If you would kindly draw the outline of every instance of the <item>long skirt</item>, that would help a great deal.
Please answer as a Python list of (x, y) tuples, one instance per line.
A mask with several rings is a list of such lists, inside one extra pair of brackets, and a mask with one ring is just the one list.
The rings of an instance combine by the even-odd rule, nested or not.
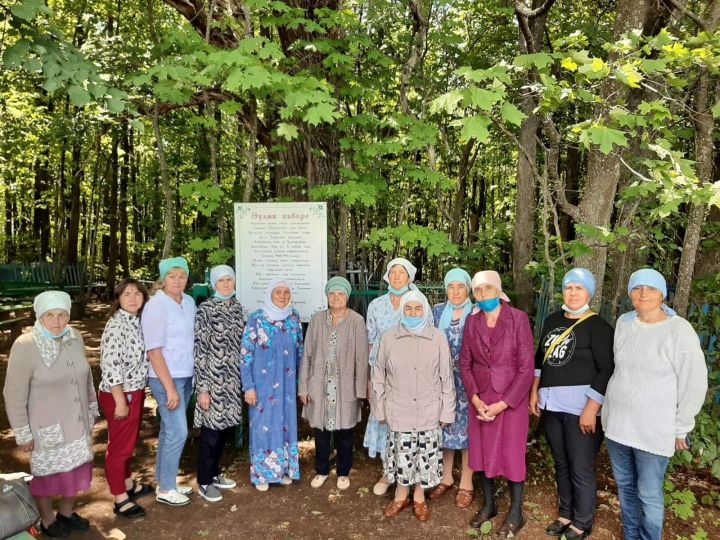
[[(527, 438), (529, 426), (528, 403), (527, 398), (515, 409), (507, 408), (492, 421), (485, 422), (477, 419), (477, 413), (470, 409), (469, 420), (469, 467), (474, 471), (483, 471), (488, 478), (501, 476), (515, 482), (520, 482), (526, 480), (526, 460)], [(478, 396), (486, 403), (493, 403), (501, 400), (502, 396), (489, 388)]]
[(80, 492), (88, 490), (92, 481), (93, 463), (87, 462), (68, 472), (63, 472), (45, 476), (34, 476), (30, 483), (30, 489), (33, 496), (38, 497), (50, 497), (59, 496), (68, 498), (74, 497)]
[(408, 487), (418, 483), (424, 488), (431, 488), (438, 485), (441, 481), (443, 473), (442, 462), (442, 430), (438, 428), (433, 430), (413, 432), (405, 432), (389, 431), (387, 441), (384, 463), (384, 473), (390, 482), (396, 482), (400, 485)]

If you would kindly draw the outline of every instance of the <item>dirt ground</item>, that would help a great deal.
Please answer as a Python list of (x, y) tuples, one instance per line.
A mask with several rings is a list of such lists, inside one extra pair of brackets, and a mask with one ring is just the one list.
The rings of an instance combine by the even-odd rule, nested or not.
[[(477, 538), (478, 534), (467, 525), (479, 503), (480, 494), (470, 509), (462, 510), (455, 507), (450, 493), (439, 501), (430, 503), (431, 517), (428, 523), (420, 524), (408, 509), (393, 520), (384, 518), (382, 510), (391, 497), (391, 491), (384, 497), (373, 496), (371, 489), (380, 472), (380, 461), (368, 459), (361, 447), (362, 429), (358, 426), (356, 436), (357, 442), (350, 489), (342, 493), (335, 488), (335, 480), (332, 476), (321, 489), (312, 489), (308, 484), (314, 474), (313, 465), (314, 447), (306, 424), (300, 423), (302, 480), (288, 487), (274, 486), (267, 492), (259, 493), (250, 485), (248, 463), (244, 451), (229, 447), (223, 456), (227, 475), (238, 482), (237, 488), (225, 491), (222, 502), (208, 503), (195, 494), (189, 507), (173, 508), (156, 503), (152, 496), (140, 501), (147, 511), (145, 519), (132, 522), (113, 514), (110, 494), (104, 478), (103, 464), (107, 435), (106, 421), (99, 419), (94, 434), (95, 445), (94, 480), (90, 491), (80, 496), (78, 512), (92, 522), (88, 533), (75, 533), (72, 538), (159, 539), (231, 539), (249, 537), (270, 539)], [(532, 436), (527, 458), (529, 470), (524, 507), (529, 521), (517, 537), (521, 540), (547, 538), (543, 528), (556, 517), (556, 496), (552, 460), (539, 441)], [(592, 539), (603, 540), (622, 538), (619, 506), (607, 456), (603, 450), (598, 462), (599, 505)], [(695, 517), (683, 522), (667, 511), (664, 539), (690, 538), (701, 526), (709, 539), (720, 539), (720, 509), (699, 504), (695, 505)], [(143, 482), (152, 483), (157, 435), (154, 401), (148, 398), (140, 441), (136, 453), (136, 471)], [(99, 342), (109, 306), (103, 304), (91, 304), (84, 320), (71, 323), (82, 332), (96, 383), (99, 379)], [(16, 450), (5, 412), (4, 403), (0, 403), (0, 472), (29, 471), (28, 456)], [(673, 474), (673, 481), (680, 486), (690, 486), (699, 501), (703, 494), (720, 491), (719, 483), (683, 472)], [(181, 481), (195, 486), (194, 475), (197, 447), (196, 440), (189, 438), (183, 457)], [(4, 383), (10, 344), (6, 340), (0, 350), (0, 382)], [(506, 494), (502, 494), (499, 515), (493, 522), (496, 529), (501, 523), (509, 502)]]

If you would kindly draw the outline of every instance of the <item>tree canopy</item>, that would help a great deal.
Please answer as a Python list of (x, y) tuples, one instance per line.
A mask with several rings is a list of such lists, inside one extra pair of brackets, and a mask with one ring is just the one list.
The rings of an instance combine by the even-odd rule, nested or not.
[(587, 266), (598, 276), (600, 297), (617, 304), (632, 269), (646, 265), (656, 267), (677, 284), (676, 303), (683, 313), (691, 296), (707, 298), (718, 275), (717, 139), (720, 2), (667, 0), (564, 1), (332, 0), (98, 0), (1, 0), (0, 153), (0, 202), (7, 218), (0, 234), (3, 261), (83, 262), (101, 274), (111, 288), (119, 275), (151, 274), (158, 259), (171, 253), (187, 254), (194, 269), (232, 260), (232, 201), (329, 201), (330, 266), (341, 271), (362, 264), (376, 273), (392, 254), (409, 255), (420, 268), (421, 280), (439, 280), (450, 265), (500, 270), (521, 307), (531, 309), (541, 275), (553, 282), (572, 264)]

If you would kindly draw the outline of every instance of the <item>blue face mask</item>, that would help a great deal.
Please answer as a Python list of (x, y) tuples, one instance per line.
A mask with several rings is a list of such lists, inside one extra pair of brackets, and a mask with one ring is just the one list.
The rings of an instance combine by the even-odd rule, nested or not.
[(500, 304), (500, 300), (499, 297), (494, 297), (496, 298), (481, 301), (477, 301), (476, 304), (478, 308), (485, 312), (491, 312), (497, 309)]
[(234, 292), (229, 295), (222, 295), (220, 292), (216, 291), (214, 292), (214, 296), (222, 300), (227, 300), (235, 296), (235, 293)]
[(426, 317), (417, 317), (413, 316), (403, 315), (402, 321), (403, 325), (409, 328), (417, 328), (422, 324)]
[(43, 327), (42, 332), (42, 334), (46, 337), (50, 339), (58, 339), (66, 335), (70, 330), (70, 328), (66, 326), (59, 334), (55, 335), (50, 332), (50, 331)]
[(401, 289), (396, 289), (389, 285), (388, 287), (388, 291), (392, 294), (399, 296), (403, 295), (404, 294), (409, 291), (409, 286), (406, 285), (406, 286)]

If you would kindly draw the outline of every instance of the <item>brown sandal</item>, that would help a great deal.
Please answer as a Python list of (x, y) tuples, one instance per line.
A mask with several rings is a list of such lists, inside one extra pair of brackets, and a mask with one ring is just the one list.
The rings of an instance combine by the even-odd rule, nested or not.
[(390, 518), (396, 517), (402, 510), (410, 506), (410, 500), (409, 498), (402, 501), (396, 501), (394, 500), (387, 505), (384, 510), (384, 516)]
[(468, 508), (472, 503), (474, 499), (474, 491), (461, 488), (459, 488), (456, 494), (455, 499), (455, 505), (460, 508)]
[(414, 514), (417, 520), (422, 522), (426, 522), (430, 516), (430, 512), (427, 505), (426, 500), (421, 502), (413, 502), (413, 506)]
[(451, 490), (454, 486), (454, 484), (446, 485), (441, 483), (431, 492), (429, 496), (430, 500), (436, 500), (443, 496), (447, 491)]

